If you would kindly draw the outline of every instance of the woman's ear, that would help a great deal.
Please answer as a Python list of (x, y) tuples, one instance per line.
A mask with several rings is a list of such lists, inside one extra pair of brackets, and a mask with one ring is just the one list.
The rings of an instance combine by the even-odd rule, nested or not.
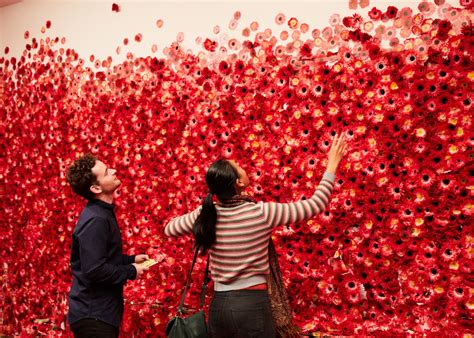
[(245, 183), (239, 178), (236, 180), (236, 184), (237, 188), (241, 189), (245, 187)]

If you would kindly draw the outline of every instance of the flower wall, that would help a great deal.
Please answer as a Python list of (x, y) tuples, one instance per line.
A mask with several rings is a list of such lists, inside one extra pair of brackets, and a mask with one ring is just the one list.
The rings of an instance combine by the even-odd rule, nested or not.
[[(165, 324), (176, 309), (192, 254), (192, 238), (168, 239), (163, 234), (164, 223), (172, 217), (195, 209), (206, 194), (204, 176), (206, 168), (219, 157), (236, 159), (248, 172), (252, 182), (246, 193), (260, 200), (287, 202), (310, 196), (323, 173), (331, 138), (337, 130), (346, 133), (351, 148), (340, 167), (332, 200), (326, 212), (310, 221), (276, 229), (274, 237), (295, 320), (306, 331), (338, 335), (365, 334), (398, 336), (427, 333), (454, 336), (471, 336), (474, 305), (472, 267), (474, 240), (472, 230), (473, 164), (472, 91), (474, 76), (472, 65), (474, 36), (471, 1), (462, 0), (455, 6), (440, 0), (401, 7), (376, 8), (363, 1), (349, 3), (354, 12), (352, 16), (331, 15), (327, 28), (280, 13), (275, 16), (276, 31), (253, 23), (247, 27), (238, 26), (241, 14), (238, 10), (225, 28), (214, 27), (214, 35), (198, 40), (203, 50), (197, 54), (183, 48), (180, 37), (164, 50), (164, 57), (128, 55), (123, 63), (82, 55), (65, 45), (65, 37), (50, 37), (47, 31), (55, 22), (47, 21), (39, 38), (24, 32), (25, 46), (22, 57), (9, 56), (8, 46), (0, 59), (1, 124), (0, 219), (1, 292), (0, 334), (34, 334), (71, 335), (65, 319), (71, 277), (69, 263), (71, 234), (84, 202), (72, 193), (65, 180), (65, 172), (74, 159), (89, 151), (117, 169), (122, 183), (119, 193), (117, 214), (127, 252), (145, 252), (159, 261), (142, 280), (128, 283), (125, 289), (126, 307), (122, 330), (123, 336), (163, 335)], [(188, 305), (196, 307), (202, 273), (196, 273)], [(242, 31), (238, 40), (221, 38), (222, 31)], [(120, 4), (114, 4), (110, 10), (121, 11)]]

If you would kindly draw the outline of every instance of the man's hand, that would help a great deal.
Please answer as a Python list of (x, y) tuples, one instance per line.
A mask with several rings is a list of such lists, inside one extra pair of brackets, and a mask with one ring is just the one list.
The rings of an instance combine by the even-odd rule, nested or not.
[(148, 270), (148, 267), (146, 267), (142, 264), (133, 263), (132, 265), (134, 266), (137, 272), (136, 279), (137, 279), (142, 276), (144, 272)]
[(149, 256), (145, 254), (139, 254), (141, 255), (136, 255), (135, 258), (135, 263), (142, 263), (150, 258), (149, 257)]

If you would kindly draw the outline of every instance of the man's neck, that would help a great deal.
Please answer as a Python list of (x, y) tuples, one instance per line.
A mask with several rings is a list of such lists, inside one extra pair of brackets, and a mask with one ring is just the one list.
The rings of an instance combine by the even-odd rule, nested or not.
[(112, 204), (114, 200), (114, 196), (112, 195), (104, 195), (102, 194), (98, 196), (95, 198), (109, 204)]

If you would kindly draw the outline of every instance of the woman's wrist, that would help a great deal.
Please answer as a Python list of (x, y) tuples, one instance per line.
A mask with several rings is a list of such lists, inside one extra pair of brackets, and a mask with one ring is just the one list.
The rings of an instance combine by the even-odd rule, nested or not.
[(334, 175), (336, 174), (337, 169), (337, 165), (328, 165), (326, 169), (326, 172), (328, 172)]
[(335, 180), (335, 174), (330, 172), (326, 171), (324, 174), (322, 179), (329, 180), (327, 181), (334, 182)]

